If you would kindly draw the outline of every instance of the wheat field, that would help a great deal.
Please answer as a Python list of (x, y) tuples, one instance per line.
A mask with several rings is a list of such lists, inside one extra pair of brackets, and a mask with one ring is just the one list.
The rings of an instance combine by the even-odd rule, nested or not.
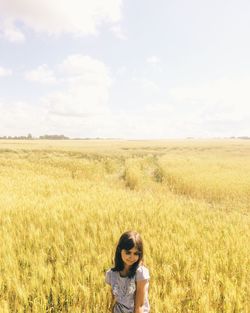
[(250, 313), (250, 140), (218, 140), (116, 141), (109, 140), (61, 141), (14, 141), (0, 140), (0, 313), (32, 312), (109, 313), (110, 291), (104, 282), (104, 273), (112, 264), (116, 244), (122, 232), (133, 229), (141, 233), (145, 247), (145, 262), (151, 273), (149, 298), (152, 313), (182, 313), (191, 312), (214, 313)]

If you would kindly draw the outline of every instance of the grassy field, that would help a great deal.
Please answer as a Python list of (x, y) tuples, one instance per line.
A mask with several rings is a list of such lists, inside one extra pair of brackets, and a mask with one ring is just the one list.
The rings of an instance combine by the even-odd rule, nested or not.
[(0, 148), (0, 312), (38, 312), (109, 313), (110, 291), (104, 282), (104, 273), (112, 264), (116, 241), (122, 232), (132, 229), (141, 233), (145, 246), (145, 262), (150, 271), (150, 301), (152, 313), (182, 313), (191, 312), (214, 313), (249, 313), (250, 307), (250, 141), (238, 140), (218, 140), (208, 141), (196, 140), (170, 141), (113, 141), (109, 140), (83, 141), (11, 141), (1, 140)]

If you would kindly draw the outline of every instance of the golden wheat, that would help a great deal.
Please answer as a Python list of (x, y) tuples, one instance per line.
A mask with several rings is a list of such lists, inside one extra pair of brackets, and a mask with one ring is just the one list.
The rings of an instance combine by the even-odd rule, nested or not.
[(134, 229), (141, 233), (145, 244), (145, 261), (150, 270), (150, 301), (152, 313), (196, 312), (209, 313), (227, 312), (246, 313), (250, 311), (249, 297), (250, 261), (250, 216), (250, 142), (237, 140), (197, 141), (96, 141), (0, 141), (0, 312), (6, 313), (21, 312), (35, 312), (109, 313), (110, 292), (104, 281), (104, 273), (112, 264), (115, 246), (120, 234), (126, 230)]

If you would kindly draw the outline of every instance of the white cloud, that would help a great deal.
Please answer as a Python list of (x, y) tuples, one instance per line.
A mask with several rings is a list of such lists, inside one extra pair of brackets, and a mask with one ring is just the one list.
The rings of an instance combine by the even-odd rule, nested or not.
[(52, 84), (56, 82), (56, 79), (53, 71), (45, 64), (43, 64), (36, 69), (28, 71), (24, 74), (25, 79), (28, 80), (42, 83), (47, 84)]
[(13, 75), (12, 74), (12, 70), (1, 67), (0, 68), (0, 77), (9, 76)]
[(142, 79), (141, 82), (142, 88), (148, 91), (154, 92), (154, 93), (159, 91), (160, 89), (157, 84), (153, 81), (146, 79)]
[(102, 62), (89, 56), (79, 54), (75, 54), (67, 57), (62, 63), (57, 66), (58, 71), (67, 76), (71, 80), (79, 81), (84, 82), (88, 84), (103, 84), (108, 87), (112, 81), (109, 74), (109, 71), (106, 65)]
[(45, 114), (44, 108), (34, 106), (24, 102), (16, 102), (14, 103), (0, 103), (0, 132), (1, 136), (15, 136), (26, 135), (32, 131), (38, 135), (42, 129), (43, 125), (46, 125)]
[(120, 25), (115, 25), (111, 27), (111, 31), (115, 34), (116, 37), (122, 40), (126, 40), (128, 39), (124, 32), (122, 30)]
[(57, 115), (85, 116), (104, 114), (108, 110), (107, 107), (109, 96), (109, 89), (112, 82), (109, 71), (105, 64), (100, 61), (87, 56), (77, 54), (79, 55), (72, 55), (66, 58), (61, 64), (57, 66), (57, 69), (66, 84), (66, 86), (63, 91), (54, 92), (43, 99), (43, 103), (48, 107), (50, 113)]
[(246, 78), (240, 80), (228, 79), (224, 78), (207, 82), (203, 84), (199, 83), (190, 85), (176, 87), (165, 91), (164, 96), (160, 90), (161, 97), (154, 96), (152, 99), (144, 92), (140, 94), (140, 98), (136, 99), (134, 108), (130, 112), (125, 109), (116, 119), (119, 120), (119, 124), (117, 134), (121, 134), (120, 137), (133, 138), (162, 138), (209, 137), (226, 137), (248, 135), (250, 134), (250, 94), (249, 90), (250, 80)]
[[(220, 79), (201, 84), (173, 88), (158, 102), (151, 101), (148, 96), (141, 99), (149, 101), (143, 104), (139, 102), (140, 106), (127, 108), (118, 106), (114, 112), (109, 102), (111, 89), (110, 80), (110, 74), (107, 68), (101, 61), (80, 55), (73, 55), (64, 60), (57, 68), (57, 74), (62, 76), (64, 80), (63, 84), (64, 90), (59, 90), (50, 94), (31, 106), (26, 103), (0, 104), (0, 135), (18, 135), (31, 133), (36, 136), (47, 133), (52, 134), (62, 134), (72, 137), (98, 137), (135, 138), (156, 138), (215, 137), (224, 137), (250, 135), (250, 112), (249, 108), (250, 96), (248, 90), (250, 80), (247, 78), (240, 80)], [(90, 80), (84, 75), (85, 71), (89, 73)], [(57, 84), (57, 88), (63, 87)]]
[(151, 56), (147, 58), (146, 61), (147, 63), (152, 64), (159, 64), (160, 62), (160, 61), (159, 57), (155, 56)]
[(250, 93), (249, 88), (250, 82), (250, 78), (238, 79), (234, 79), (223, 78), (215, 80), (206, 83), (193, 85), (193, 86), (173, 88), (169, 91), (169, 97), (180, 107), (186, 111), (191, 113), (195, 111), (198, 114), (204, 119), (219, 120), (238, 120), (247, 116), (250, 117), (250, 110), (249, 106), (250, 100)]
[(151, 56), (146, 59), (146, 62), (150, 68), (152, 70), (159, 73), (163, 71), (162, 64), (162, 63), (159, 57), (154, 55), (155, 56)]
[(5, 135), (24, 135), (30, 132), (37, 136), (46, 133), (62, 133), (72, 137), (83, 136), (101, 136), (104, 132), (108, 133), (109, 123), (112, 119), (108, 103), (112, 80), (108, 69), (104, 63), (96, 59), (83, 55), (72, 55), (67, 58), (53, 70), (46, 65), (41, 66), (25, 75), (29, 78), (41, 82), (48, 80), (48, 73), (54, 73), (53, 77), (58, 76), (56, 87), (57, 91), (53, 92), (31, 104), (23, 102), (9, 103), (4, 103), (0, 104), (0, 134)]
[[(3, 37), (9, 41), (15, 43), (22, 43), (25, 41), (25, 37), (23, 33), (16, 27), (14, 21), (10, 18), (5, 18), (2, 22), (0, 19), (0, 37)], [(1, 8), (1, 1), (0, 3), (0, 10)], [(1, 13), (0, 16), (1, 18)]]
[(158, 85), (153, 81), (149, 79), (145, 78), (138, 78), (134, 77), (133, 79), (132, 77), (132, 81), (136, 83), (142, 88), (144, 92), (151, 93), (155, 93), (159, 91), (160, 89)]
[(127, 72), (128, 74), (128, 68), (127, 70), (126, 66), (122, 66), (118, 68), (117, 71), (117, 75), (121, 76), (121, 77), (125, 75)]
[(190, 86), (177, 87), (169, 90), (161, 103), (148, 105), (145, 108), (144, 116), (151, 120), (150, 124), (151, 128), (159, 131), (161, 129), (168, 133), (181, 137), (206, 137), (241, 136), (250, 134), (250, 110), (249, 106), (250, 100), (250, 94), (249, 89), (250, 79), (246, 78), (238, 80), (224, 78), (215, 80), (202, 84), (194, 84)]
[(35, 1), (31, 0), (24, 0), (21, 2), (18, 0), (0, 0), (0, 15), (4, 22), (0, 29), (6, 38), (12, 41), (24, 41), (24, 34), (15, 26), (15, 22), (20, 22), (24, 25), (29, 27), (37, 32), (44, 32), (53, 35), (65, 33), (70, 33), (76, 36), (91, 34), (97, 34), (98, 27), (103, 23), (110, 24), (118, 23), (121, 18), (121, 12), (122, 0), (94, 0), (90, 1), (74, 0), (61, 0), (59, 4), (57, 0), (39, 0)]

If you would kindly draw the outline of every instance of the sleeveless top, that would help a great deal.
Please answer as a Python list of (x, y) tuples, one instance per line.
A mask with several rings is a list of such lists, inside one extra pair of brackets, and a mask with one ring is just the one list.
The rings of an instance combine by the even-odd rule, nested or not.
[(150, 309), (148, 298), (148, 292), (149, 278), (150, 278), (148, 269), (142, 265), (138, 267), (138, 268), (134, 277), (132, 278), (125, 277), (121, 277), (119, 271), (112, 271), (110, 268), (106, 273), (105, 280), (107, 284), (111, 285), (113, 294), (115, 298), (116, 302), (113, 312), (116, 313), (134, 313), (134, 300), (136, 288), (136, 281), (147, 280), (148, 282), (146, 288), (145, 300), (144, 305), (144, 309), (143, 313), (148, 313)]

